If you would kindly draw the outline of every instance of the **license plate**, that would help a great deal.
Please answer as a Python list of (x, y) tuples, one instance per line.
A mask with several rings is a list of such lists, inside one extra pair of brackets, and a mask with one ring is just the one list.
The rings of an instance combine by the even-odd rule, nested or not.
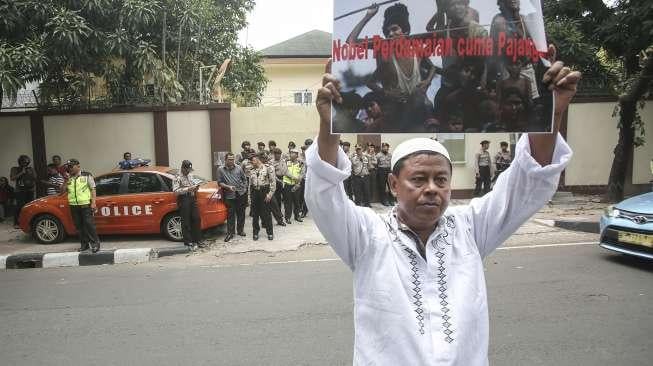
[(618, 232), (618, 238), (620, 242), (622, 242), (631, 244), (640, 245), (648, 247), (653, 248), (653, 235), (642, 234), (625, 232)]

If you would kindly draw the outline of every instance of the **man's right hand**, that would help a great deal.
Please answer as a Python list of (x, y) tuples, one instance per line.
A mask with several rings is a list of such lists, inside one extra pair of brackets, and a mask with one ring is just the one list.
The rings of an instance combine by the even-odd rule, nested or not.
[(322, 160), (336, 167), (340, 135), (335, 134), (331, 134), (331, 102), (342, 103), (342, 97), (340, 93), (340, 83), (331, 73), (331, 61), (330, 59), (325, 68), (326, 73), (323, 77), (322, 86), (318, 91), (316, 101), (316, 105), (320, 119), (320, 124), (318, 138), (319, 155)]
[(316, 100), (316, 104), (321, 122), (331, 122), (331, 105), (332, 101), (336, 101), (338, 103), (342, 103), (342, 98), (339, 91), (340, 89), (340, 81), (330, 74), (331, 70), (331, 61), (329, 61), (326, 67), (326, 72), (323, 76), (322, 83), (322, 88), (319, 89)]

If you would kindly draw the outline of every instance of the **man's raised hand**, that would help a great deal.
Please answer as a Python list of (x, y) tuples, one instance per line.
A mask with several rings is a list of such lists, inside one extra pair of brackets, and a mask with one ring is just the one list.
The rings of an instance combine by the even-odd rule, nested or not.
[(328, 122), (330, 125), (331, 117), (331, 105), (332, 101), (339, 103), (343, 102), (340, 92), (340, 83), (331, 73), (331, 61), (330, 59), (326, 66), (322, 81), (322, 86), (318, 91), (316, 102), (317, 109), (322, 123)]
[(320, 120), (320, 124), (318, 138), (319, 155), (322, 160), (335, 166), (337, 162), (337, 158), (339, 142), (339, 135), (331, 134), (331, 102), (342, 103), (342, 97), (340, 93), (340, 83), (331, 73), (331, 59), (325, 66), (325, 73), (322, 79), (322, 86), (318, 91), (316, 101), (316, 105)]

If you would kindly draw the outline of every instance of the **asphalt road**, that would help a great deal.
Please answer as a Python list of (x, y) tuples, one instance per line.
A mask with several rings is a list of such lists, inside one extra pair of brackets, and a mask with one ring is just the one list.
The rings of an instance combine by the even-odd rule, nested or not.
[[(201, 265), (177, 259), (136, 266), (126, 265), (67, 269), (19, 270), (0, 272), (0, 365), (351, 365), (353, 339), (351, 273), (324, 248), (311, 253), (308, 247), (309, 255), (292, 257), (291, 263), (278, 256), (271, 259), (277, 263), (267, 264), (250, 261), (244, 266), (232, 257), (230, 265), (213, 265), (208, 259)], [(498, 251), (486, 260), (491, 329), (490, 360), (492, 365), (650, 365), (653, 357), (653, 264), (605, 252), (594, 245), (573, 245), (556, 247), (512, 248)]]

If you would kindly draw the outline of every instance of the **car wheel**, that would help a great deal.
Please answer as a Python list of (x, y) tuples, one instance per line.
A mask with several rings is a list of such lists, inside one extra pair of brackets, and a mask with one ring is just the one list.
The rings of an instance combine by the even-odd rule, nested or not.
[(32, 234), (39, 244), (53, 244), (58, 243), (64, 240), (66, 236), (64, 228), (60, 220), (52, 215), (47, 214), (36, 217), (32, 223)]
[(178, 242), (183, 241), (182, 228), (182, 218), (178, 212), (173, 212), (166, 215), (162, 223), (162, 234), (169, 240)]

